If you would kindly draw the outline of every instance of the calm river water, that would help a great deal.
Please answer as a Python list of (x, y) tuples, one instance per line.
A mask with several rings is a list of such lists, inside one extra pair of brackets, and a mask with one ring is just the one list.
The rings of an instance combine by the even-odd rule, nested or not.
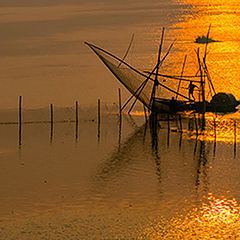
[[(15, 108), (18, 95), (24, 95), (24, 119), (29, 123), (23, 125), (22, 146), (18, 147), (18, 126), (14, 124), (0, 124), (0, 239), (77, 239), (240, 239), (240, 163), (239, 150), (240, 132), (239, 113), (223, 116), (207, 115), (207, 129), (197, 137), (194, 128), (194, 121), (190, 115), (183, 119), (183, 135), (178, 132), (179, 124), (172, 120), (169, 133), (167, 122), (160, 122), (161, 127), (158, 134), (157, 142), (153, 143), (150, 129), (146, 125), (143, 113), (135, 111), (132, 118), (124, 116), (120, 132), (116, 104), (118, 83), (82, 42), (86, 41), (93, 42), (123, 57), (123, 55), (133, 32), (135, 39), (127, 61), (142, 70), (150, 69), (154, 66), (162, 26), (166, 27), (166, 34), (164, 50), (176, 38), (176, 44), (160, 71), (179, 75), (185, 54), (188, 54), (186, 74), (195, 74), (197, 67), (195, 50), (199, 47), (202, 54), (205, 46), (194, 44), (195, 38), (206, 33), (211, 23), (211, 37), (220, 41), (209, 44), (207, 61), (216, 91), (232, 92), (239, 100), (238, 82), (239, 56), (240, 49), (239, 36), (240, 6), (237, 0), (223, 2), (218, 0), (202, 1), (184, 0), (180, 1), (115, 1), (105, 0), (100, 2), (72, 0), (50, 1), (44, 0), (37, 3), (25, 0), (20, 4), (16, 1), (0, 1), (0, 27), (2, 34), (0, 46), (1, 97), (0, 108)], [(37, 109), (53, 103), (60, 107), (72, 105), (77, 99), (80, 104), (80, 120), (76, 136), (76, 125), (70, 120), (74, 119), (74, 108), (56, 108), (55, 113), (56, 120), (67, 120), (55, 124), (51, 137), (49, 123), (43, 123), (49, 119), (47, 108)], [(17, 110), (0, 110), (1, 122), (17, 122)], [(103, 100), (102, 108), (103, 112), (99, 137), (95, 103), (99, 97)], [(234, 135), (234, 121), (236, 125), (236, 135)], [(25, 110), (30, 107), (36, 110)]]

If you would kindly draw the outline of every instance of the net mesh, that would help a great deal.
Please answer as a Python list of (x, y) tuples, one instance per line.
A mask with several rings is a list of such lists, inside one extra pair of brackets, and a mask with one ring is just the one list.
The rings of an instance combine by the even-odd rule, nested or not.
[(151, 94), (153, 86), (153, 80), (148, 78), (148, 76), (141, 72), (135, 69), (126, 63), (121, 60), (121, 59), (102, 49), (90, 44), (87, 44), (97, 55), (108, 68), (115, 76), (130, 92), (132, 94), (140, 100), (145, 106), (150, 107), (150, 102)]

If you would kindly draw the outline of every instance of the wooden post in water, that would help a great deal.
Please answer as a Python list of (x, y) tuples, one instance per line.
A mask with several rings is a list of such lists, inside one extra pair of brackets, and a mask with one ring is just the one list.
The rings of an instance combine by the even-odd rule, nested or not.
[(205, 130), (205, 115), (206, 109), (205, 92), (205, 75), (203, 75), (202, 62), (201, 64), (200, 55), (200, 50), (198, 47), (197, 54), (199, 67), (200, 77), (200, 87), (201, 93), (202, 105), (203, 103), (202, 108), (202, 117), (201, 121), (202, 119), (201, 126), (201, 131)]
[(101, 119), (101, 103), (99, 98), (98, 100), (98, 133), (97, 137), (98, 135), (98, 140), (100, 140), (100, 133)]
[(78, 138), (78, 129), (79, 115), (79, 110), (78, 101), (76, 101), (75, 106), (76, 107), (75, 112), (75, 124), (76, 122), (75, 129), (75, 137), (77, 141)]
[(22, 144), (22, 96), (19, 96), (19, 146), (23, 145)]
[(53, 109), (53, 104), (50, 104), (50, 140), (52, 143), (53, 135), (53, 124), (54, 120)]
[(79, 112), (78, 101), (76, 101), (75, 106), (75, 120), (78, 125), (79, 117)]
[(52, 126), (53, 124), (53, 117), (54, 119), (53, 112), (53, 104), (50, 104), (50, 121)]

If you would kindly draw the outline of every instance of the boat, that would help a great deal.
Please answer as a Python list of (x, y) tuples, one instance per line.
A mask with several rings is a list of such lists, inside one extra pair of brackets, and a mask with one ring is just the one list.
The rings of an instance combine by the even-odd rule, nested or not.
[(217, 40), (215, 40), (206, 36), (202, 35), (204, 36), (199, 36), (195, 39), (195, 43), (202, 44), (210, 43), (215, 42), (220, 42)]
[[(216, 93), (206, 63), (207, 47), (208, 41), (206, 44), (205, 53), (202, 59), (200, 55), (198, 48), (197, 54), (199, 67), (197, 76), (190, 76), (184, 77), (183, 72), (186, 61), (186, 57), (185, 57), (181, 75), (179, 76), (164, 75), (160, 73), (159, 69), (171, 50), (174, 42), (170, 45), (166, 54), (161, 59), (161, 53), (164, 34), (164, 29), (163, 27), (162, 36), (160, 42), (158, 54), (158, 59), (156, 65), (152, 71), (141, 71), (130, 65), (124, 60), (126, 56), (122, 59), (113, 54), (108, 51), (93, 44), (85, 42), (86, 45), (91, 48), (94, 52), (117, 79), (124, 85), (126, 89), (130, 92), (131, 96), (121, 109), (122, 111), (132, 99), (136, 98), (130, 109), (129, 113), (137, 100), (141, 102), (150, 111), (157, 114), (166, 113), (174, 114), (189, 111), (201, 113), (209, 112), (222, 113), (236, 112), (240, 103), (231, 93), (223, 93), (225, 92)], [(180, 92), (181, 85), (183, 81), (191, 83), (194, 82), (199, 90), (199, 99), (197, 100), (191, 98), (190, 93), (188, 97)], [(159, 78), (178, 81), (177, 90), (172, 89), (163, 83), (163, 81), (159, 81)], [(166, 91), (171, 93), (172, 97), (168, 98), (160, 97), (157, 95), (157, 91), (160, 87)], [(207, 101), (205, 97), (205, 88), (207, 84), (212, 97), (210, 101)], [(210, 27), (209, 27), (207, 38), (208, 40), (209, 38)]]

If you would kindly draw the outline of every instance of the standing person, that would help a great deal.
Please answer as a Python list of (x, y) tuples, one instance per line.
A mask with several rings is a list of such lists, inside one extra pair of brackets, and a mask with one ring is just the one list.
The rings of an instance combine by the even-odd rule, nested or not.
[(195, 102), (194, 92), (194, 88), (199, 88), (194, 84), (192, 82), (191, 80), (188, 87), (188, 94), (190, 101), (192, 97)]

